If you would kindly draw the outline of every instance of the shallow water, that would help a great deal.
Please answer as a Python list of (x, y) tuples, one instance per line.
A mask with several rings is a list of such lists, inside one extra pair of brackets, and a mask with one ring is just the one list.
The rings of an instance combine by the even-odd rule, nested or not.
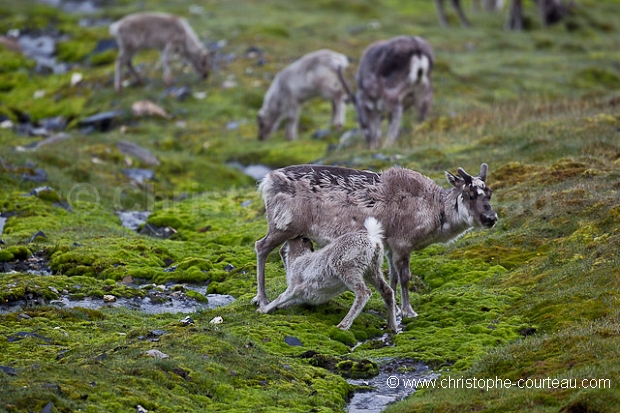
[(118, 211), (117, 215), (121, 221), (121, 225), (132, 230), (137, 230), (139, 226), (146, 222), (150, 214), (150, 211)]
[[(91, 309), (98, 309), (106, 307), (123, 307), (142, 311), (148, 314), (173, 313), (191, 313), (203, 309), (208, 309), (220, 307), (230, 304), (235, 301), (235, 298), (229, 295), (207, 294), (208, 303), (204, 303), (198, 302), (192, 299), (172, 297), (164, 302), (159, 301), (155, 302), (149, 297), (139, 298), (141, 297), (128, 298), (118, 297), (116, 301), (107, 303), (101, 298), (86, 297), (81, 299), (73, 300), (66, 296), (62, 296), (57, 300), (52, 300), (47, 304), (63, 308), (74, 308), (79, 307)], [(7, 305), (0, 306), (0, 313), (9, 313), (23, 310), (33, 303), (28, 303), (24, 300), (19, 300)]]
[(349, 413), (378, 413), (382, 411), (390, 404), (401, 400), (415, 392), (415, 387), (412, 383), (416, 380), (430, 380), (439, 377), (439, 374), (434, 373), (429, 367), (419, 361), (411, 360), (402, 360), (391, 359), (380, 362), (380, 373), (375, 377), (371, 379), (347, 379), (350, 384), (372, 387), (370, 391), (359, 391), (355, 392), (346, 410)]

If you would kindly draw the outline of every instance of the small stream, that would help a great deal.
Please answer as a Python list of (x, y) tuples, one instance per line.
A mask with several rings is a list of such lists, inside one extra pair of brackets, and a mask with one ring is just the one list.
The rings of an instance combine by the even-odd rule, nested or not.
[(369, 391), (356, 391), (353, 396), (346, 411), (349, 413), (378, 413), (383, 411), (390, 404), (401, 400), (415, 392), (414, 380), (430, 380), (439, 377), (439, 374), (435, 373), (427, 366), (423, 363), (415, 360), (406, 359), (402, 360), (396, 359), (379, 360), (380, 372), (377, 376), (370, 379), (347, 379), (350, 384), (370, 387)]

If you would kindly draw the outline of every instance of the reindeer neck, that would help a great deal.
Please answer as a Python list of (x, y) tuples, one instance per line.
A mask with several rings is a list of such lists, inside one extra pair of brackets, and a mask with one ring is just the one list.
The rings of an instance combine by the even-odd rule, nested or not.
[(442, 206), (440, 220), (440, 227), (438, 231), (438, 237), (440, 242), (448, 242), (459, 237), (473, 227), (472, 217), (466, 207), (462, 202), (461, 193), (460, 189), (454, 188), (448, 189), (442, 188)]

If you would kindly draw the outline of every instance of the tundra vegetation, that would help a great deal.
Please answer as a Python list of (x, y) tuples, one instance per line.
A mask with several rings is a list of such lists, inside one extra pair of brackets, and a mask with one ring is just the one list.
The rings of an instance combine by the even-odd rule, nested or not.
[[(387, 409), (391, 412), (430, 411), (616, 411), (620, 401), (620, 303), (618, 299), (620, 256), (620, 126), (619, 25), (620, 4), (611, 0), (578, 0), (578, 8), (559, 23), (546, 28), (534, 17), (521, 32), (504, 31), (498, 14), (467, 10), (471, 28), (462, 28), (451, 14), (449, 30), (438, 26), (433, 2), (387, 1), (254, 2), (116, 1), (88, 18), (110, 22), (136, 11), (158, 10), (184, 16), (202, 39), (220, 54), (210, 78), (200, 83), (192, 71), (175, 71), (174, 85), (192, 88), (184, 101), (166, 92), (156, 51), (137, 55), (134, 64), (149, 80), (144, 87), (128, 87), (118, 96), (113, 85), (115, 52), (92, 53), (99, 41), (109, 38), (107, 25), (80, 25), (83, 16), (27, 1), (0, 3), (0, 34), (13, 30), (60, 33), (55, 57), (74, 66), (65, 74), (35, 74), (35, 63), (3, 43), (0, 47), (0, 112), (17, 125), (19, 112), (34, 122), (61, 115), (68, 121), (65, 140), (29, 149), (40, 137), (20, 135), (10, 128), (0, 130), (0, 210), (5, 221), (0, 246), (1, 269), (19, 262), (46, 260), (53, 274), (0, 273), (0, 296), (4, 302), (26, 297), (52, 300), (65, 293), (76, 297), (127, 296), (145, 294), (119, 282), (126, 276), (158, 285), (208, 284), (208, 292), (233, 294), (238, 300), (229, 306), (192, 313), (193, 325), (178, 323), (184, 314), (147, 314), (124, 308), (74, 309), (39, 306), (0, 315), (0, 412), (41, 411), (51, 401), (54, 411), (131, 412), (139, 405), (150, 411), (342, 411), (352, 387), (344, 377), (372, 374), (386, 357), (423, 360), (444, 377), (526, 379), (610, 379), (611, 388), (474, 390), (442, 389), (420, 391)], [(498, 223), (492, 230), (472, 231), (449, 245), (434, 245), (412, 255), (410, 270), (424, 280), (409, 294), (419, 317), (404, 319), (403, 331), (384, 343), (385, 313), (382, 298), (375, 292), (347, 332), (336, 327), (354, 301), (350, 292), (317, 307), (291, 307), (264, 316), (251, 303), (257, 287), (254, 242), (265, 234), (267, 225), (255, 181), (227, 164), (279, 166), (315, 162), (381, 171), (395, 164), (419, 171), (445, 187), (444, 171), (460, 166), (471, 172), (487, 161)], [(309, 102), (299, 120), (299, 140), (290, 142), (278, 131), (266, 142), (257, 141), (255, 119), (273, 75), (306, 52), (327, 47), (352, 57), (350, 77), (364, 48), (371, 42), (403, 34), (419, 35), (430, 41), (435, 53), (433, 114), (420, 124), (412, 113), (404, 114), (399, 140), (390, 148), (369, 152), (362, 136), (349, 133), (346, 141), (334, 132), (312, 135), (330, 124), (330, 103), (320, 100)], [(168, 239), (145, 236), (121, 226), (116, 210), (149, 210), (148, 225), (175, 229)], [(121, 113), (107, 132), (82, 133), (79, 120), (112, 109)], [(287, 283), (281, 259), (273, 253), (266, 264), (271, 297), (284, 291)], [(146, 98), (164, 107), (172, 119), (132, 117), (131, 104)], [(119, 142), (132, 142), (154, 154), (159, 162), (153, 165), (119, 150)], [(132, 168), (152, 168), (155, 178), (135, 182), (123, 172)], [(522, 2), (526, 14), (536, 16), (533, 2)], [(151, 358), (145, 353), (156, 348), (169, 358)], [(356, 128), (355, 116), (348, 116), (344, 130)], [(72, 74), (82, 73), (82, 81), (71, 85)], [(221, 315), (220, 325), (209, 321)], [(167, 334), (150, 337), (158, 329)]]

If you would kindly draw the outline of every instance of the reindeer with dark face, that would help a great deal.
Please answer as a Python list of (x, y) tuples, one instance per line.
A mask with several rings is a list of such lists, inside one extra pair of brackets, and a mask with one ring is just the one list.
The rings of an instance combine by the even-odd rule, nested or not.
[(434, 61), (433, 51), (429, 43), (420, 37), (398, 36), (388, 40), (375, 42), (368, 46), (362, 55), (356, 75), (357, 92), (354, 96), (350, 87), (341, 71), (339, 73), (341, 81), (356, 109), (359, 124), (366, 139), (369, 149), (376, 149), (380, 147), (382, 130), (382, 118), (387, 114), (389, 121), (389, 128), (387, 134), (386, 146), (394, 143), (399, 135), (401, 121), (404, 110), (413, 105), (417, 108), (420, 122), (426, 118), (432, 106), (433, 96), (431, 74)]
[(265, 263), (270, 252), (288, 240), (303, 236), (310, 238), (320, 245), (325, 245), (344, 234), (361, 230), (366, 217), (374, 216), (384, 228), (384, 246), (388, 258), (391, 288), (395, 290), (397, 283), (401, 283), (402, 301), (402, 316), (413, 317), (417, 315), (409, 303), (410, 261), (411, 253), (438, 242), (447, 242), (459, 236), (473, 227), (492, 228), (499, 218), (490, 204), (492, 192), (486, 185), (488, 166), (482, 163), (478, 176), (472, 176), (460, 167), (456, 176), (446, 171), (446, 177), (452, 189), (444, 189), (429, 178), (417, 172), (396, 166), (380, 173), (331, 166), (309, 165), (292, 166), (272, 171), (260, 182), (259, 189), (264, 199), (268, 224), (268, 234), (256, 242), (257, 262), (257, 295), (253, 301), (263, 307), (269, 303), (265, 290)]

